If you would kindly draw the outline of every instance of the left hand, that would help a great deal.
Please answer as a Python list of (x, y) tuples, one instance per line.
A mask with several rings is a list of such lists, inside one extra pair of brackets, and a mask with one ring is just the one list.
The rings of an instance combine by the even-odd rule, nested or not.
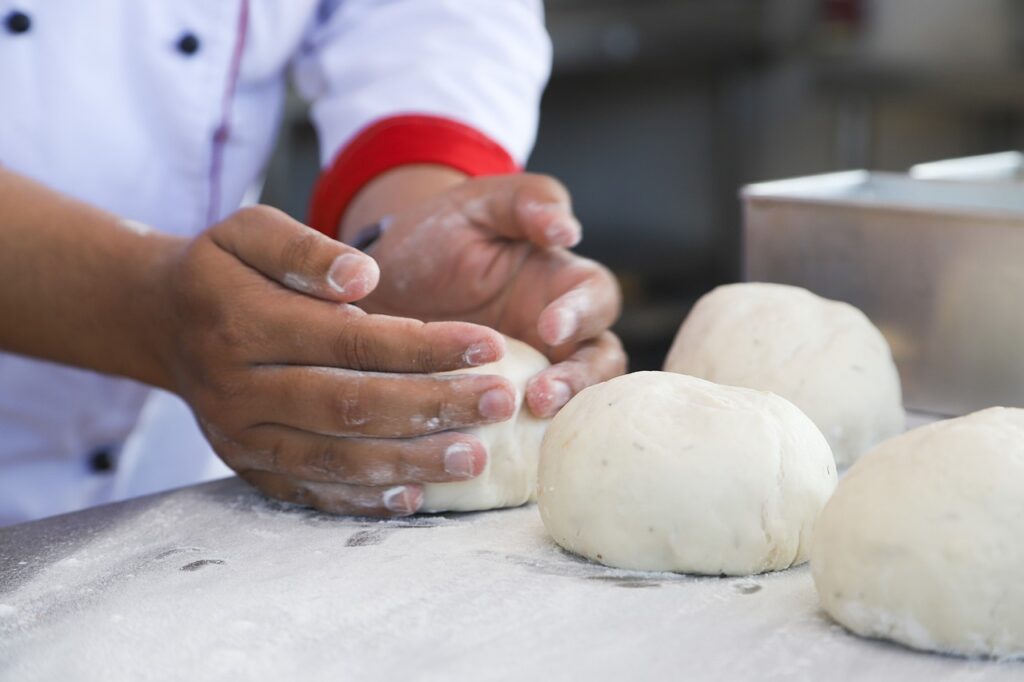
[(360, 304), (369, 312), (431, 320), (459, 320), (486, 325), (528, 343), (545, 353), (554, 364), (531, 380), (527, 387), (526, 402), (536, 416), (551, 416), (581, 389), (625, 372), (626, 356), (618, 339), (609, 329), (620, 313), (621, 294), (615, 277), (602, 265), (568, 251), (581, 239), (581, 225), (572, 212), (568, 191), (553, 178), (525, 173), (468, 180), (396, 214), (370, 252), (382, 269), (379, 287)]

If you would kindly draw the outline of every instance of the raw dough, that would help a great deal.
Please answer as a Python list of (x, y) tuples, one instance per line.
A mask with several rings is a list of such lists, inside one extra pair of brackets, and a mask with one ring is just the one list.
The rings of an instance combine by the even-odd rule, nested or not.
[(794, 403), (812, 419), (828, 440), (838, 465), (844, 468), (877, 443), (904, 430), (905, 421), (899, 377), (886, 339), (861, 311), (849, 304), (825, 299), (799, 287), (761, 283), (722, 285), (700, 299), (681, 327), (665, 362), (665, 370), (701, 377), (710, 381), (774, 392)]
[(478, 436), (487, 447), (489, 455), (487, 467), (479, 477), (466, 482), (428, 484), (424, 485), (424, 502), (420, 510), (425, 512), (481, 510), (522, 505), (535, 499), (537, 463), (541, 441), (549, 421), (535, 418), (523, 403), (527, 381), (548, 366), (550, 362), (540, 353), (525, 343), (506, 337), (506, 353), (500, 362), (452, 373), (496, 374), (506, 377), (516, 389), (516, 412), (510, 420), (465, 431)]
[(688, 376), (662, 372), (641, 372), (619, 377), (580, 392), (553, 420), (543, 441), (539, 474), (539, 503), (543, 522), (549, 533), (562, 547), (610, 566), (644, 570), (662, 570), (704, 574), (744, 575), (785, 568), (806, 561), (813, 523), (835, 486), (837, 472), (826, 440), (810, 420), (794, 406), (778, 396), (749, 389), (723, 386)]
[(1024, 656), (1024, 478), (1024, 409), (994, 408), (926, 426), (889, 440), (868, 453), (849, 470), (819, 520), (812, 543), (811, 571), (823, 606), (832, 617), (858, 634), (894, 640), (915, 648), (971, 655)]

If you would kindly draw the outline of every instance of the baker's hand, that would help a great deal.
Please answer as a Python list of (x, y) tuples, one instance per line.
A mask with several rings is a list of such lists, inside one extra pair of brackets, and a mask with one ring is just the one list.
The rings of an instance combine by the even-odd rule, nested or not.
[(448, 430), (508, 419), (514, 410), (514, 390), (503, 377), (472, 375), (433, 377), (423, 375), (492, 362), (504, 354), (504, 339), (493, 330), (460, 322), (430, 323), (369, 314), (350, 304), (366, 296), (376, 286), (380, 271), (372, 258), (316, 232), (265, 206), (241, 210), (183, 247), (169, 261), (166, 287), (170, 292), (167, 314), (172, 324), (165, 353), (171, 386), (191, 405), (206, 436), (223, 460), (246, 480), (272, 497), (310, 505), (329, 512), (385, 516), (415, 513), (423, 500), (420, 483), (465, 480), (480, 474), (486, 462), (486, 450), (477, 438)]
[(508, 335), (526, 341), (546, 354), (555, 364), (531, 380), (527, 390), (527, 403), (537, 416), (551, 416), (576, 393), (590, 385), (623, 373), (627, 361), (618, 338), (608, 330), (620, 313), (620, 291), (614, 276), (602, 265), (568, 251), (581, 239), (581, 226), (573, 214), (568, 193), (560, 183), (547, 176), (518, 174), (467, 180), (392, 217), (384, 233), (370, 251), (383, 269), (380, 284), (361, 304), (367, 310), (428, 320), (460, 320), (488, 325)]

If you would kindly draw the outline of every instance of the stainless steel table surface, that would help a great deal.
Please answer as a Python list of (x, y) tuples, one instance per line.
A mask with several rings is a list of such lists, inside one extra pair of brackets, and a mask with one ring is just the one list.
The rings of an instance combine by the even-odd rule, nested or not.
[(381, 522), (329, 516), (268, 501), (234, 478), (0, 530), (0, 680), (292, 679), (333, 680), (551, 679), (556, 680), (1024, 680), (1024, 663), (967, 660), (918, 652), (849, 635), (820, 611), (807, 566), (744, 579), (705, 578), (615, 570), (570, 557), (548, 540), (534, 506), (508, 510)]

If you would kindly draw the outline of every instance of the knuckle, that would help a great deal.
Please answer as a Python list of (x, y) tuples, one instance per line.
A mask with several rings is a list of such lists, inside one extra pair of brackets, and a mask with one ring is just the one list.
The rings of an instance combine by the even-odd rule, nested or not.
[(312, 446), (306, 457), (306, 469), (309, 474), (318, 478), (333, 481), (345, 481), (351, 478), (353, 473), (351, 463), (346, 453), (333, 446), (323, 444)]
[(369, 414), (365, 406), (359, 381), (345, 381), (333, 397), (332, 403), (333, 413), (337, 422), (341, 426), (343, 431), (360, 430), (369, 420)]
[(266, 469), (270, 471), (284, 473), (289, 473), (289, 468), (288, 464), (289, 458), (290, 448), (285, 440), (281, 438), (277, 438), (271, 443), (270, 447), (263, 451), (261, 459), (265, 460), (263, 463)]
[(312, 507), (317, 507), (318, 503), (318, 498), (311, 490), (303, 486), (293, 485), (282, 490), (282, 495), (277, 498), (284, 501), (303, 506)]
[(234, 214), (237, 220), (248, 229), (256, 228), (267, 223), (279, 220), (283, 214), (280, 210), (274, 208), (263, 204), (259, 204), (241, 208)]
[(211, 325), (207, 343), (211, 347), (207, 350), (221, 358), (234, 356), (241, 349), (249, 347), (252, 342), (252, 335), (250, 326), (235, 313), (225, 310), (219, 315), (217, 321)]
[(239, 474), (241, 478), (267, 496), (282, 501), (306, 506), (310, 506), (310, 495), (308, 490), (301, 486), (296, 485), (277, 475), (266, 472), (256, 471), (247, 471)]
[(316, 255), (321, 245), (321, 235), (311, 230), (302, 230), (287, 238), (283, 247), (281, 256), (286, 268), (299, 272), (312, 274), (316, 261)]
[(617, 308), (621, 305), (622, 293), (620, 281), (616, 275), (606, 266), (595, 261), (590, 261), (594, 269), (593, 280), (595, 289), (602, 292), (612, 300)]
[(403, 479), (402, 459), (405, 448), (393, 445), (384, 450), (379, 449), (360, 459), (357, 469), (353, 472), (352, 481), (365, 486), (382, 486), (391, 485)]
[(245, 381), (239, 378), (234, 372), (226, 371), (223, 364), (214, 362), (199, 362), (194, 365), (189, 382), (195, 389), (194, 403), (203, 413), (228, 415), (247, 404), (246, 397), (249, 393)]
[(419, 341), (416, 350), (414, 363), (417, 370), (421, 372), (430, 372), (436, 367), (437, 361), (437, 355), (433, 346), (424, 339)]
[(363, 499), (360, 493), (344, 484), (331, 485), (327, 484), (313, 484), (310, 486), (316, 488), (315, 495), (311, 496), (310, 502), (311, 506), (326, 513), (344, 515), (373, 516), (381, 516), (385, 510), (374, 508)]
[(352, 324), (347, 325), (338, 333), (335, 345), (338, 362), (345, 367), (355, 369), (374, 369), (377, 352), (375, 337), (365, 323), (365, 318), (359, 318)]
[(612, 376), (618, 376), (624, 374), (628, 371), (628, 358), (625, 353), (620, 351), (616, 356), (612, 364)]
[[(458, 382), (442, 382), (433, 393), (429, 402), (425, 409), (426, 415), (424, 425), (426, 432), (434, 432), (447, 429), (456, 423), (458, 416), (462, 410), (458, 401), (452, 395), (453, 389), (457, 390)], [(476, 394), (470, 390), (463, 391), (463, 393), (470, 395)], [(471, 389), (470, 385), (464, 388)]]
[(225, 432), (220, 426), (209, 423), (201, 418), (197, 418), (197, 422), (203, 435), (218, 456), (228, 467), (237, 472), (244, 472), (251, 468), (247, 448)]
[(595, 311), (599, 313), (605, 328), (612, 325), (621, 316), (623, 301), (623, 296), (620, 282), (613, 272), (603, 265), (590, 260), (590, 267), (594, 270), (586, 278), (584, 285), (592, 298)]
[(606, 335), (608, 345), (606, 353), (609, 358), (609, 363), (611, 376), (617, 376), (625, 373), (628, 369), (628, 356), (619, 337), (613, 333), (609, 332)]
[(561, 194), (568, 196), (569, 192), (567, 188), (560, 179), (548, 174), (533, 174), (538, 186), (548, 189), (551, 189)]
[(570, 196), (568, 189), (561, 181), (553, 176), (546, 174), (530, 173), (532, 174), (523, 174), (524, 182), (522, 186), (528, 194), (534, 192), (546, 195), (553, 195), (555, 198), (568, 200)]
[(410, 447), (406, 447), (398, 450), (395, 454), (393, 464), (393, 470), (396, 475), (404, 479), (410, 479), (416, 477), (420, 470), (419, 462), (414, 450)]
[(456, 444), (471, 447), (478, 440), (472, 436), (461, 433), (442, 433), (423, 436), (412, 441), (395, 453), (394, 468), (403, 483), (413, 482), (415, 483), (450, 479), (445, 470), (444, 456), (448, 448)]
[(202, 361), (207, 358), (218, 358), (221, 365), (225, 358), (237, 357), (243, 350), (251, 346), (256, 335), (252, 327), (237, 310), (228, 305), (224, 298), (209, 292), (217, 290), (212, 287), (205, 292), (197, 291), (184, 292), (184, 300), (180, 310), (173, 312), (179, 319), (185, 321), (181, 326), (183, 330), (178, 339), (178, 348), (193, 357), (199, 365), (207, 364)]

